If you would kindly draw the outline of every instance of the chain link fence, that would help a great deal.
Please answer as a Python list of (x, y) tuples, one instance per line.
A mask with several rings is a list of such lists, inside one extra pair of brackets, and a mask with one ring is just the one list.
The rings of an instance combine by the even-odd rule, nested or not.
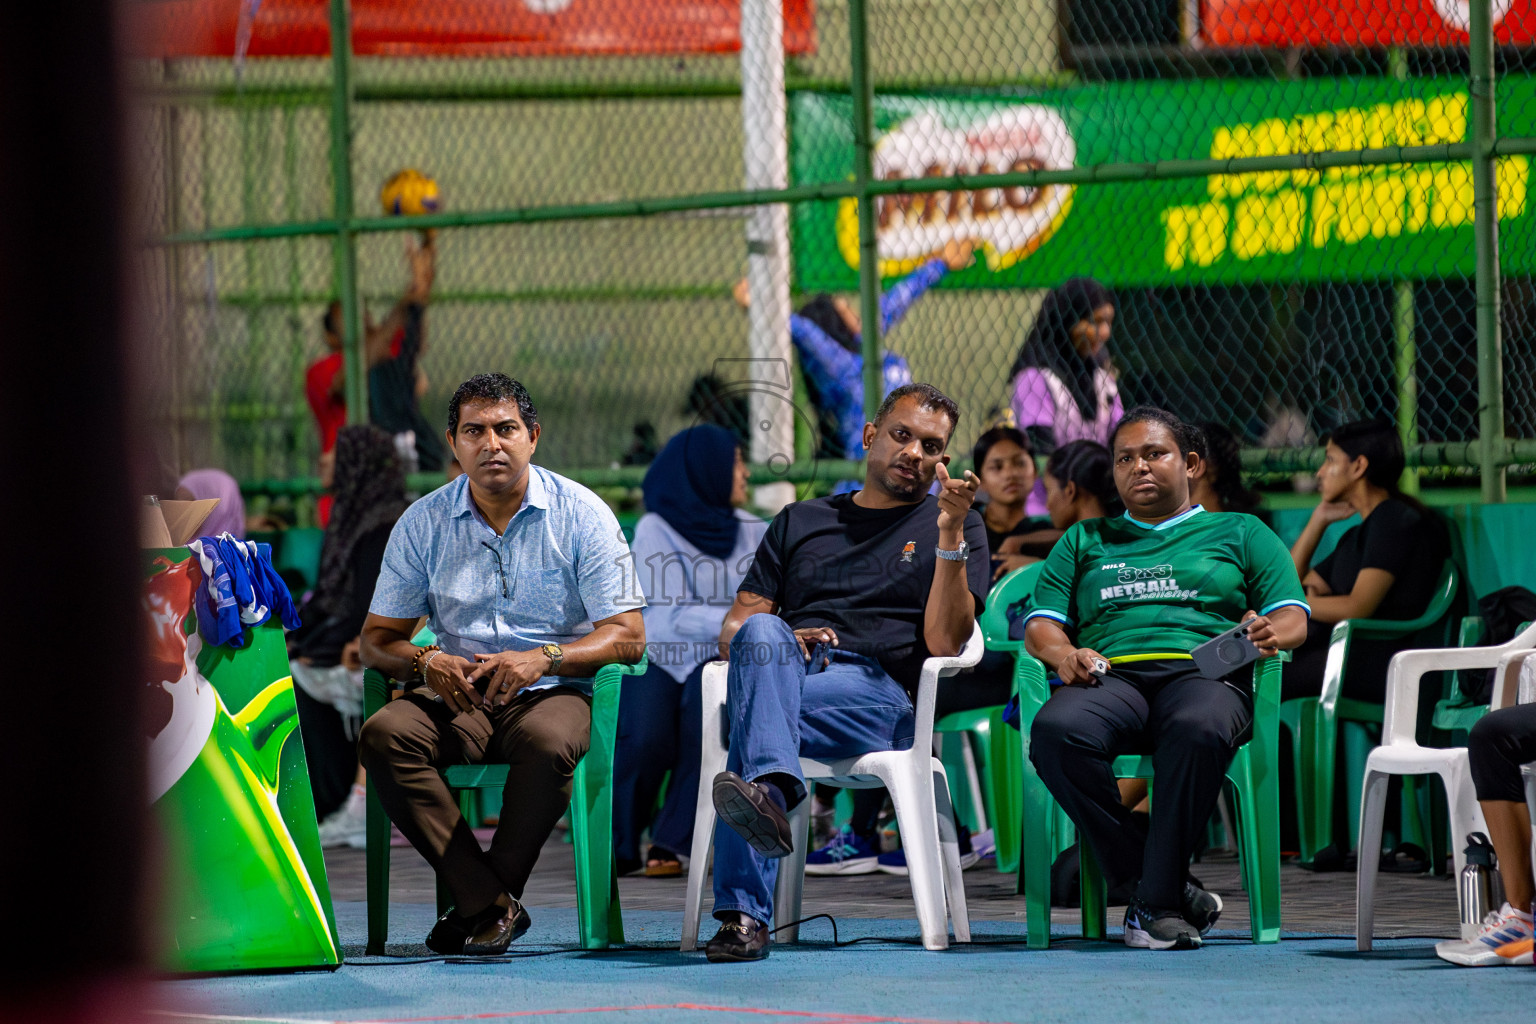
[[(1093, 276), (1115, 290), (1118, 303), (1109, 350), (1125, 406), (1147, 401), (1227, 426), (1250, 448), (1306, 450), (1334, 425), (1367, 415), (1399, 422), (1408, 442), (1471, 442), (1480, 436), (1467, 4), (1441, 0), (868, 0), (868, 75), (874, 86), (872, 167), (876, 181), (1098, 169), (1102, 177), (878, 194), (873, 212), (885, 288), (947, 251), (960, 256), (882, 341), (962, 405), (961, 447), (1011, 404), (1010, 370), (1048, 290), (1075, 276)], [(354, 0), (350, 158), (360, 305), (381, 320), (406, 290), (413, 226), (377, 223), (380, 185), (399, 168), (420, 168), (439, 184), (442, 213), (479, 222), (441, 226), (417, 393), (429, 422), (443, 424), (451, 390), (469, 374), (499, 369), (525, 381), (541, 409), (541, 462), (567, 473), (633, 463), (698, 415), (697, 380), (756, 351), (732, 288), (748, 268), (747, 159), (787, 148), (789, 257), (773, 265), (797, 308), (821, 292), (858, 304), (856, 62), (847, 0), (785, 0), (783, 26), (787, 129), (777, 138), (743, 102), (738, 4), (583, 0), (458, 1)], [(332, 162), (333, 111), (326, 0), (155, 0), (136, 5), (137, 141), (145, 232), (176, 243), (145, 248), (140, 259), (160, 348), (150, 356), (163, 461), (172, 469), (218, 464), (248, 483), (312, 477), (321, 443), (305, 397), (306, 368), (327, 353), (322, 318), (337, 292)], [(1536, 0), (1498, 0), (1496, 23), (1505, 434), (1536, 440), (1536, 212), (1528, 194), (1530, 157), (1509, 141), (1536, 135)], [(798, 460), (823, 449), (828, 420), (796, 417)], [(1238, 174), (1194, 174), (1192, 161), (1262, 159), (1278, 165)], [(1376, 160), (1278, 167), (1291, 154), (1363, 151)], [(1391, 147), (1410, 147), (1415, 162), (1382, 162)], [(245, 56), (235, 58), (243, 17), (250, 22)], [(720, 196), (676, 210), (671, 198)], [(654, 201), (662, 213), (616, 207)]]

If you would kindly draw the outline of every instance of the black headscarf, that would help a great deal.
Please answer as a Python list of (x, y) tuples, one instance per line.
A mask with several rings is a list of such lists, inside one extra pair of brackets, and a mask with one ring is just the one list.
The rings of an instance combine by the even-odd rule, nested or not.
[(360, 538), (378, 528), (395, 523), (406, 508), (404, 472), (393, 439), (375, 426), (355, 425), (340, 429), (336, 440), (332, 513), (323, 538), (318, 578), (312, 602), (331, 615), (346, 615), (350, 610), (339, 606), (351, 591), (353, 569), (352, 554)]
[(1098, 399), (1093, 374), (1101, 362), (1079, 355), (1073, 344), (1070, 331), (1080, 322), (1092, 319), (1094, 311), (1103, 306), (1116, 304), (1113, 292), (1095, 280), (1087, 277), (1076, 277), (1068, 280), (1048, 293), (1008, 375), (1010, 381), (1027, 366), (1049, 370), (1057, 376), (1068, 389), (1084, 419), (1092, 421), (1098, 412)]
[(728, 557), (735, 545), (739, 523), (730, 501), (738, 442), (732, 432), (710, 423), (689, 428), (673, 436), (648, 468), (642, 484), (645, 508), (661, 516), (672, 528), (706, 555), (718, 558)]

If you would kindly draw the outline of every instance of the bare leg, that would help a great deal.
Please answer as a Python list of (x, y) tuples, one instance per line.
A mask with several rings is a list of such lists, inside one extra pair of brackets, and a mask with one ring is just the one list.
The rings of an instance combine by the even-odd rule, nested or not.
[(1486, 800), (1480, 802), (1499, 864), (1507, 902), (1517, 910), (1529, 913), (1536, 895), (1536, 882), (1533, 878), (1531, 859), (1531, 821), (1529, 811), (1524, 802)]

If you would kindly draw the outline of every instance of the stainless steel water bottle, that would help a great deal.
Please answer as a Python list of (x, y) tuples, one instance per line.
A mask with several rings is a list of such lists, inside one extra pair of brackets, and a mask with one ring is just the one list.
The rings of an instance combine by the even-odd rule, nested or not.
[(1496, 856), (1488, 837), (1479, 831), (1468, 834), (1465, 855), (1465, 864), (1460, 873), (1458, 891), (1462, 939), (1469, 941), (1475, 937), (1486, 915), (1500, 907), (1503, 902), (1503, 888), (1496, 866)]

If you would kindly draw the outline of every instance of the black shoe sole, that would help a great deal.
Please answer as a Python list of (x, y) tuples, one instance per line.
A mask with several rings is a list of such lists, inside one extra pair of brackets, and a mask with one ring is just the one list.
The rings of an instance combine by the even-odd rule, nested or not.
[(531, 918), (525, 910), (520, 910), (518, 915), (514, 922), (514, 928), (510, 937), (505, 944), (499, 944), (495, 946), (480, 946), (466, 941), (462, 951), (462, 955), (471, 956), (488, 956), (499, 955), (505, 952), (512, 942), (523, 936), (531, 928)]
[(792, 842), (774, 819), (762, 811), (752, 797), (751, 784), (730, 773), (717, 775), (712, 787), (712, 801), (719, 817), (745, 840), (760, 855), (772, 859), (785, 857), (793, 851)]

